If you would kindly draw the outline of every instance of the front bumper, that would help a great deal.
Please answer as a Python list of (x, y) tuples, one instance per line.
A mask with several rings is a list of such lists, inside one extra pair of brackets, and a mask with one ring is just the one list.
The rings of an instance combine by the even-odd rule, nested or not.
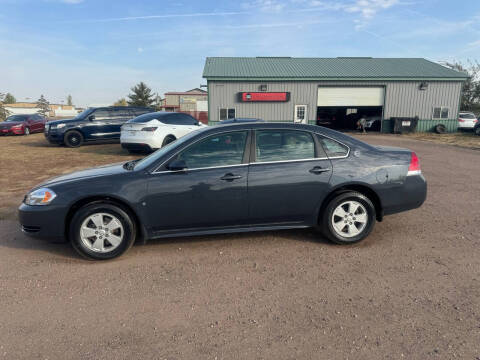
[(7, 129), (0, 129), (0, 135), (22, 135), (24, 134), (24, 130), (22, 129), (14, 129), (11, 128)]
[(22, 232), (31, 237), (50, 240), (56, 242), (63, 241), (67, 241), (65, 234), (65, 222), (66, 212), (65, 208), (53, 205), (43, 206), (32, 206), (22, 203), (18, 210), (18, 216)]
[(61, 133), (55, 130), (49, 129), (51, 130), (45, 130), (44, 133), (45, 138), (51, 143), (54, 144), (62, 144), (63, 142), (63, 132)]

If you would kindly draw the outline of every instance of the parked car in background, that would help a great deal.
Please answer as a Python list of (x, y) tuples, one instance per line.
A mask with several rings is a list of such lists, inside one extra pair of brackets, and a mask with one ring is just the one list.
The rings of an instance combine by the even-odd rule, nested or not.
[(459, 113), (458, 124), (458, 129), (470, 130), (474, 128), (478, 120), (474, 114), (470, 112), (461, 112)]
[(50, 143), (63, 144), (69, 147), (76, 147), (81, 146), (84, 142), (107, 141), (118, 140), (120, 137), (120, 130), (122, 125), (129, 120), (143, 114), (156, 111), (153, 108), (137, 107), (111, 106), (113, 107), (108, 107), (88, 108), (73, 119), (52, 121), (48, 123), (45, 129), (45, 137)]
[(28, 193), (19, 209), (19, 219), (23, 232), (31, 236), (56, 240), (65, 240), (65, 235), (79, 253), (87, 258), (100, 260), (114, 258), (126, 252), (138, 237), (149, 239), (178, 236), (215, 234), (314, 227), (321, 230), (324, 236), (335, 243), (352, 244), (360, 241), (370, 235), (376, 221), (381, 221), (384, 216), (416, 208), (422, 205), (426, 198), (427, 186), (415, 153), (406, 149), (373, 146), (341, 133), (317, 126), (286, 123), (242, 123), (222, 126), (203, 127), (169, 144), (143, 159), (85, 170), (51, 179), (37, 186)]
[(38, 132), (43, 132), (44, 130), (46, 119), (42, 116), (38, 114), (27, 114), (23, 115), (19, 114), (7, 117), (5, 121), (0, 123), (0, 135), (27, 135)]
[(477, 121), (475, 125), (473, 130), (475, 134), (480, 136), (480, 122), (478, 118)]
[(162, 147), (191, 132), (206, 126), (188, 114), (172, 112), (165, 112), (161, 111), (142, 115), (134, 119), (130, 120), (122, 126), (120, 140), (122, 147), (126, 149), (130, 152), (151, 152)]
[(379, 131), (381, 128), (381, 116), (367, 116), (366, 119), (365, 129), (367, 129), (373, 131)]
[(229, 119), (221, 121), (220, 122), (219, 124), (222, 125), (236, 123), (255, 122), (264, 122), (264, 120), (263, 119), (255, 118), (232, 118), (234, 119)]

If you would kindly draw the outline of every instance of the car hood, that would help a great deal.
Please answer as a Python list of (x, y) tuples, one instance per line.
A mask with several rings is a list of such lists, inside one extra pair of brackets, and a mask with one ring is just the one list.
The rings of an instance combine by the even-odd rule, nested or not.
[(49, 179), (43, 183), (37, 186), (37, 188), (40, 187), (55, 185), (62, 183), (81, 180), (113, 175), (124, 173), (130, 170), (123, 169), (124, 162), (118, 163), (106, 165), (98, 167), (82, 170), (59, 176)]
[(20, 125), (23, 123), (21, 122), (12, 122), (8, 121), (10, 122), (1, 122), (0, 124), (0, 128), (6, 129), (4, 128), (10, 128), (14, 126)]
[(71, 123), (80, 121), (82, 120), (71, 118), (73, 119), (66, 119), (58, 120), (48, 121), (47, 124), (50, 125), (55, 125), (63, 123)]

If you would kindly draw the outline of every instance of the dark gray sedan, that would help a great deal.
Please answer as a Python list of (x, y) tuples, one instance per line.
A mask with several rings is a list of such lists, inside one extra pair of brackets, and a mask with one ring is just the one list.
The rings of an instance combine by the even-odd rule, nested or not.
[(369, 235), (376, 221), (381, 221), (383, 216), (420, 207), (426, 198), (426, 182), (421, 172), (416, 154), (406, 149), (372, 146), (348, 136), (322, 127), (284, 123), (242, 123), (200, 129), (162, 148), (144, 159), (84, 170), (52, 179), (38, 186), (28, 193), (19, 209), (19, 217), (22, 229), (28, 235), (56, 240), (69, 240), (80, 254), (91, 259), (110, 259), (125, 253), (138, 238), (151, 239), (166, 237), (314, 227), (319, 229), (325, 237), (339, 244), (356, 243)]

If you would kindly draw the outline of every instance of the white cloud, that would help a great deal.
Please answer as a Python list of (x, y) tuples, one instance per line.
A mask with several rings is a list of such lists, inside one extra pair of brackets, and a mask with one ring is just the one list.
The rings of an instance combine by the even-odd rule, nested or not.
[(386, 9), (398, 4), (400, 2), (397, 0), (357, 0), (352, 4), (344, 6), (345, 11), (352, 13), (359, 13), (365, 19), (370, 19), (375, 16), (378, 11)]
[(280, 12), (285, 8), (287, 4), (284, 2), (276, 0), (253, 0), (255, 1), (248, 2), (244, 2), (242, 5), (243, 8), (248, 9), (258, 9), (265, 12)]

